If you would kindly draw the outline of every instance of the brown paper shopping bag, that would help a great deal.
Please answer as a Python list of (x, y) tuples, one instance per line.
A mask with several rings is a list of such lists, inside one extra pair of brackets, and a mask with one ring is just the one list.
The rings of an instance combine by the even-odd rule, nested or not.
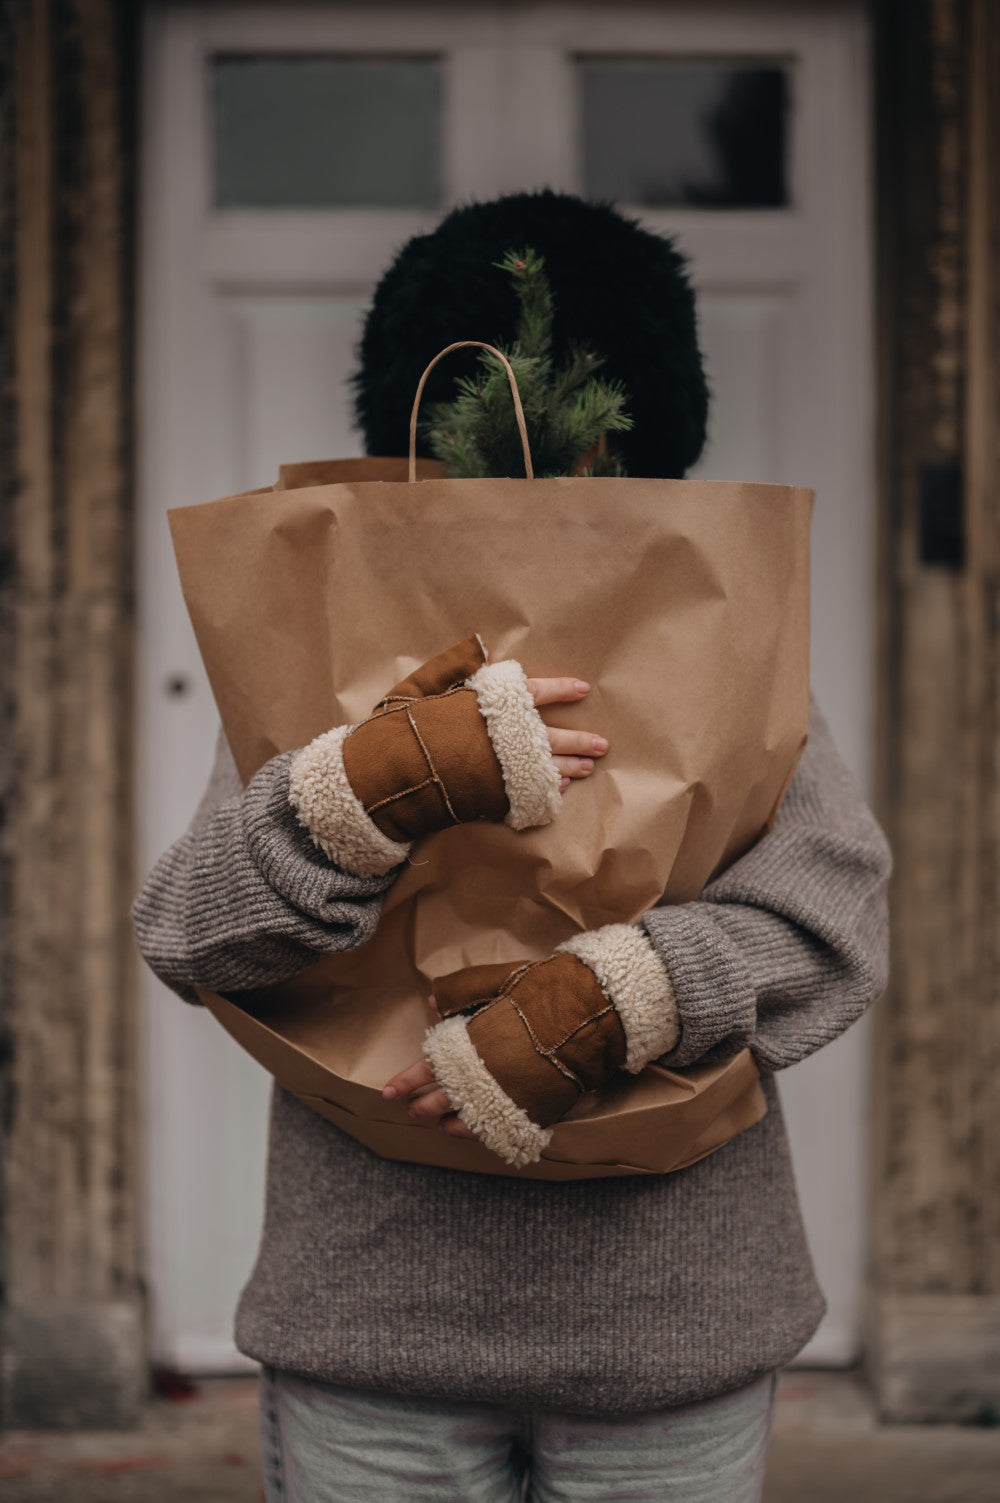
[(766, 1104), (748, 1051), (724, 1063), (675, 1073), (653, 1065), (583, 1099), (555, 1130), (541, 1163), (513, 1171), (481, 1146), (410, 1122), (402, 1105), (381, 1099), (383, 1081), (420, 1054), (431, 978), (474, 963), (539, 958), (576, 931), (634, 919), (654, 904), (688, 901), (770, 827), (804, 744), (808, 718), (808, 556), (811, 491), (763, 484), (594, 478), (450, 480), (433, 465), (414, 466), (412, 430), (410, 461), (338, 461), (283, 467), (277, 486), (171, 512), (171, 525), (184, 593), (230, 746), (244, 781), (274, 754), (303, 745), (330, 726), (362, 720), (393, 682), (472, 630), (480, 632), (493, 660), (515, 656), (530, 676), (579, 675), (593, 685), (584, 704), (546, 707), (545, 720), (606, 734), (612, 748), (589, 780), (571, 785), (552, 825), (519, 833), (486, 822), (457, 826), (419, 841), (388, 893), (374, 939), (353, 952), (329, 956), (292, 981), (235, 1003), (207, 991), (202, 997), (229, 1031), (287, 1087), (336, 1124), (384, 1156), (485, 1172), (554, 1179), (673, 1170), (711, 1151), (763, 1115)]

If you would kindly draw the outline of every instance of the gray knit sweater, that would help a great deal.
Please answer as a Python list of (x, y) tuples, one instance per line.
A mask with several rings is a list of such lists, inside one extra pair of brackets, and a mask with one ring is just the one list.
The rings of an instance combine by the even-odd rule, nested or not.
[[(663, 1062), (680, 1066), (751, 1047), (762, 1069), (770, 1110), (762, 1121), (701, 1162), (676, 1174), (563, 1183), (477, 1175), (381, 1160), (276, 1085), (272, 1094), (266, 1212), (260, 1254), (238, 1306), (235, 1335), (241, 1351), (274, 1367), (357, 1387), (612, 1415), (714, 1395), (788, 1362), (812, 1335), (825, 1308), (806, 1246), (772, 1071), (793, 1064), (845, 1030), (881, 992), (886, 980), (888, 847), (813, 702), (808, 743), (772, 832), (705, 889), (699, 901), (652, 909), (640, 919), (672, 978), (681, 1024), (679, 1043)], [(160, 860), (138, 897), (133, 915), (140, 949), (162, 980), (190, 1002), (196, 982), (233, 994), (293, 975), (326, 951), (356, 947), (374, 934), (383, 894), (395, 876), (358, 878), (335, 869), (298, 825), (287, 799), (289, 755), (273, 759), (243, 792), (222, 740), (210, 787), (187, 833)]]

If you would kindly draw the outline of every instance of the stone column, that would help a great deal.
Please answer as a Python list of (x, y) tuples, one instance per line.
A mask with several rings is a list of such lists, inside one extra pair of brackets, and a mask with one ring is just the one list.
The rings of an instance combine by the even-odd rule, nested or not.
[(1000, 417), (996, 372), (1000, 355), (1000, 9), (990, 0), (892, 0), (878, 7), (879, 281), (882, 443), (882, 673), (880, 805), (895, 849), (893, 979), (878, 1019), (874, 1091), (877, 1149), (874, 1178), (869, 1362), (883, 1416), (896, 1421), (996, 1419), (1000, 1412), (1000, 865)]
[(0, 273), (6, 311), (0, 328), (4, 435), (0, 448), (0, 693), (3, 710), (0, 971), (2, 1009), (0, 1184), (0, 1418), (5, 1426), (131, 1424), (147, 1381), (138, 1249), (135, 985), (127, 914), (132, 884), (132, 230), (134, 41), (131, 4), (109, 0), (8, 0), (0, 11), (2, 84)]

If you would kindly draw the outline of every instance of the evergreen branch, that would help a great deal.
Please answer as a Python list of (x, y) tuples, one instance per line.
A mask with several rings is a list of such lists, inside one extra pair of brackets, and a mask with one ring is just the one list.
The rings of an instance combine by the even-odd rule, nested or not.
[[(554, 369), (552, 350), (554, 307), (543, 260), (532, 248), (507, 252), (496, 267), (511, 276), (520, 311), (514, 345), (503, 352), (511, 364), (521, 397), (536, 476), (574, 475), (587, 460), (586, 474), (623, 474), (620, 461), (607, 451), (607, 434), (629, 431), (633, 425), (627, 410), (627, 395), (621, 383), (596, 376), (603, 361), (593, 352), (575, 346), (560, 369)], [(502, 364), (486, 351), (480, 352), (476, 374), (456, 378), (454, 399), (429, 406), (421, 425), (432, 453), (457, 478), (523, 474), (523, 453), (507, 376)]]

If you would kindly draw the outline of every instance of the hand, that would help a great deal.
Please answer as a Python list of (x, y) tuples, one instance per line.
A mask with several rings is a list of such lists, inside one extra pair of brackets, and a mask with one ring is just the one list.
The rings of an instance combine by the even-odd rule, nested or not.
[[(607, 754), (608, 741), (595, 733), (548, 726), (548, 737), (554, 760), (561, 774), (560, 791), (565, 792), (571, 780), (588, 777), (594, 769), (594, 759)], [(581, 701), (589, 691), (590, 685), (572, 677), (527, 679), (527, 683), (536, 707), (554, 703), (572, 703)]]
[(475, 632), (422, 664), (387, 692), (364, 721), (324, 731), (296, 753), (289, 766), (289, 800), (314, 841), (334, 864), (360, 875), (381, 875), (407, 860), (414, 839), (473, 819), (501, 822), (516, 831), (546, 825), (556, 817), (569, 779), (588, 776), (607, 742), (588, 733), (546, 727), (537, 705), (582, 698), (590, 687), (574, 679), (528, 680), (521, 664), (513, 658), (490, 663), (484, 641)]
[(637, 1074), (651, 1059), (669, 1051), (678, 1040), (678, 1011), (670, 978), (647, 935), (636, 924), (614, 923), (570, 937), (543, 959), (485, 963), (465, 967), (434, 980), (436, 1010), (442, 1021), (425, 1033), (423, 1052), (425, 1067), (412, 1066), (386, 1088), (425, 1089), (426, 1103), (413, 1106), (415, 1119), (440, 1115), (450, 1121), (452, 1109), (488, 1149), (516, 1168), (540, 1159), (556, 1125), (586, 1092), (600, 1089), (620, 1068)]
[[(432, 1122), (437, 1119), (442, 1130), (453, 1137), (474, 1138), (474, 1134), (455, 1114), (455, 1110), (446, 1092), (437, 1086), (433, 1070), (427, 1061), (422, 1058), (396, 1074), (384, 1087), (382, 1093), (385, 1098), (412, 1097), (418, 1092), (409, 1109), (409, 1114), (416, 1122)], [(437, 1007), (433, 995), (429, 1000), (432, 1007)]]

